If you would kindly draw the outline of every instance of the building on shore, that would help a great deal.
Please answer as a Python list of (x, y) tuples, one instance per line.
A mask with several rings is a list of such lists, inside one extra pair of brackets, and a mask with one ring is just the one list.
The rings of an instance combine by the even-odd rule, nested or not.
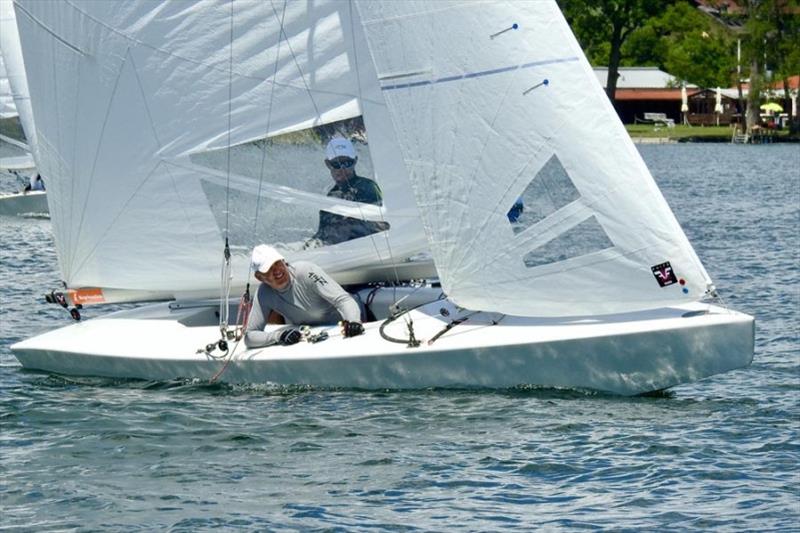
[[(620, 67), (615, 96), (615, 107), (623, 123), (632, 124), (645, 119), (645, 115), (660, 114), (677, 124), (681, 123), (683, 118), (681, 111), (682, 104), (681, 81), (656, 67)], [(594, 67), (594, 72), (602, 86), (606, 87), (608, 72), (607, 67)], [(687, 96), (690, 96), (699, 91), (696, 85), (686, 84)]]
[[(686, 89), (688, 112), (682, 113), (682, 102), (681, 80), (655, 67), (620, 67), (615, 96), (615, 107), (619, 116), (623, 123), (652, 122), (647, 118), (657, 115), (663, 116), (665, 122), (676, 124), (687, 123), (694, 126), (727, 125), (740, 123), (742, 119), (741, 108), (746, 105), (749, 88), (747, 83), (742, 83), (742, 92), (740, 101), (738, 88), (720, 88), (719, 93), (721, 112), (717, 112), (717, 88), (702, 89), (692, 84), (686, 84)], [(785, 109), (782, 114), (787, 122), (793, 117), (798, 117), (798, 86), (800, 86), (800, 76), (793, 76), (787, 79), (788, 91), (784, 91), (783, 81), (775, 81), (762, 93), (762, 102), (777, 102)], [(594, 67), (594, 71), (600, 84), (605, 88), (608, 74), (608, 67)]]

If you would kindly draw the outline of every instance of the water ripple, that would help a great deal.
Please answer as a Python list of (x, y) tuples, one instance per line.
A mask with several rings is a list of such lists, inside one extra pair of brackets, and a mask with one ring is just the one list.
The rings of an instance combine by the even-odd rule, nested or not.
[(55, 376), (21, 370), (7, 346), (41, 329), (67, 323), (64, 311), (41, 303), (41, 295), (59, 280), (48, 220), (1, 219), (0, 227), (0, 333), (0, 510), (3, 529), (27, 531), (66, 530), (150, 531), (273, 530), (378, 531), (649, 530), (704, 531), (712, 530), (795, 531), (800, 520), (800, 404), (799, 294), (800, 156), (795, 147), (679, 146), (642, 147), (643, 155), (727, 303), (758, 317), (755, 361), (751, 367), (647, 397), (623, 398), (586, 391), (523, 387), (504, 390), (365, 391), (276, 386), (211, 384), (199, 380), (145, 381)]

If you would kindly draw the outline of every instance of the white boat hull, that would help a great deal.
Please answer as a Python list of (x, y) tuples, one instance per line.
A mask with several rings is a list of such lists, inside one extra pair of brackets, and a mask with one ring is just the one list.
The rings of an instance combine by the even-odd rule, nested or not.
[(0, 194), (0, 215), (10, 216), (31, 215), (49, 215), (46, 192), (44, 191), (32, 191), (24, 193)]
[[(335, 327), (325, 328), (331, 336), (326, 341), (248, 350), (239, 342), (219, 379), (231, 383), (267, 383), (372, 389), (462, 388), (467, 387), (507, 388), (522, 385), (593, 389), (627, 396), (663, 389), (748, 365), (753, 357), (754, 319), (748, 315), (704, 304), (590, 319), (536, 319), (463, 311), (442, 300), (409, 312), (420, 347), (412, 348), (382, 339), (379, 330), (381, 322), (367, 323), (365, 335), (349, 339), (342, 338)], [(218, 326), (200, 325), (214, 316), (214, 307), (159, 304), (79, 323), (34, 337), (10, 347), (23, 367), (70, 375), (166, 380), (177, 378), (212, 379), (226, 362), (197, 350), (219, 339)], [(387, 335), (407, 338), (406, 326), (401, 318), (386, 327)], [(452, 319), (465, 316), (469, 318), (428, 344)]]

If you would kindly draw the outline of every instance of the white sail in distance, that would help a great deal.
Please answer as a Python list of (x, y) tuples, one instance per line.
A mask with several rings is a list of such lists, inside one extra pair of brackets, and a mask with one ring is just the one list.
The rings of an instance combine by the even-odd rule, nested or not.
[(35, 160), (39, 157), (37, 151), (38, 147), (34, 116), (31, 105), (24, 62), (20, 44), (20, 40), (12, 0), (0, 0), (0, 48), (2, 48), (2, 58), (7, 78), (8, 88), (25, 135), (28, 146)]
[[(358, 1), (358, 7), (369, 45), (445, 293), (463, 307), (529, 316), (590, 315), (651, 308), (702, 299), (711, 281), (594, 76), (586, 58), (554, 1)], [(511, 209), (521, 199), (523, 212), (513, 223)]]
[(3, 59), (2, 47), (0, 45), (0, 118), (4, 119), (18, 116), (14, 102)]
[[(225, 238), (229, 238), (234, 254), (234, 283), (243, 284), (248, 272), (247, 250), (254, 244), (279, 240), (282, 233), (308, 238), (314, 229), (303, 233), (320, 208), (390, 224), (389, 232), (288, 255), (312, 259), (333, 273), (363, 265), (382, 265), (424, 249), (425, 241), (400, 155), (393, 149), (393, 132), (353, 6), (345, 2), (244, 2), (216, 1), (156, 3), (148, 1), (104, 2), (85, 1), (59, 2), (21, 0), (15, 5), (40, 140), (41, 172), (47, 177), (50, 209), (62, 278), (69, 288), (95, 287), (110, 291), (135, 291), (167, 296), (212, 295), (219, 287), (219, 272)], [(361, 119), (369, 132), (368, 141), (356, 142), (360, 170), (368, 169), (383, 190), (382, 207), (330, 200), (324, 193), (332, 183), (323, 162), (325, 136), (338, 135), (340, 124)], [(249, 175), (237, 165), (251, 155), (245, 144), (257, 141), (268, 144), (259, 172)], [(313, 137), (319, 145), (303, 143)], [(300, 157), (313, 161), (304, 166)]]

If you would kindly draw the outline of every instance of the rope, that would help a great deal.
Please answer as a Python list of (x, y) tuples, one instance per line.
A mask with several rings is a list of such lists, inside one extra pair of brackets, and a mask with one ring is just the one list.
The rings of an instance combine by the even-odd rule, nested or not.
[(404, 309), (396, 314), (392, 315), (383, 322), (379, 328), (379, 332), (382, 338), (387, 341), (401, 344), (405, 344), (409, 347), (415, 347), (419, 345), (419, 343), (414, 336), (413, 329), (413, 322), (409, 318), (406, 322), (406, 324), (409, 329), (409, 339), (400, 339), (389, 336), (385, 331), (385, 327), (397, 319), (410, 313), (411, 311), (429, 304), (443, 299), (446, 296), (442, 293), (439, 297), (433, 300), (421, 303), (408, 309)]
[(228, 94), (227, 136), (226, 165), (225, 212), (223, 263), (221, 269), (219, 314), (220, 324), (221, 342), (225, 342), (228, 337), (229, 313), (229, 302), (232, 280), (231, 257), (229, 244), (230, 212), (231, 143), (232, 115), (232, 88), (233, 66), (234, 5), (233, 0), (230, 0), (229, 49)]
[(225, 211), (226, 221), (225, 229), (226, 249), (227, 247), (227, 241), (229, 234), (229, 222), (230, 172), (231, 160), (230, 156), (231, 150), (231, 131), (232, 127), (231, 122), (232, 118), (232, 87), (233, 65), (233, 35), (234, 29), (233, 6), (233, 0), (230, 0), (230, 19), (229, 42), (229, 65), (228, 102), (226, 163), (227, 169), (226, 196), (226, 207)]
[(223, 366), (210, 378), (209, 383), (213, 385), (226, 370), (231, 362), (240, 342), (244, 339), (244, 332), (249, 321), (252, 302), (250, 299), (250, 287), (248, 282), (245, 292), (240, 299), (239, 305), (237, 311), (236, 325), (242, 324), (236, 333), (236, 342), (232, 349), (227, 349), (221, 357), (215, 357), (207, 347), (205, 353), (209, 356), (215, 359), (225, 359)]

